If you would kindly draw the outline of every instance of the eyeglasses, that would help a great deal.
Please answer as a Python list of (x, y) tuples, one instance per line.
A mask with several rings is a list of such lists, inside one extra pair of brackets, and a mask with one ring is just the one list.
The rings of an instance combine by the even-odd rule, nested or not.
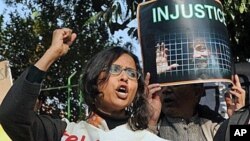
[(129, 79), (134, 80), (138, 80), (140, 78), (141, 74), (137, 71), (131, 68), (124, 68), (123, 70), (122, 66), (116, 64), (112, 64), (109, 70), (109, 73), (113, 75), (117, 75), (121, 74), (122, 71), (125, 71)]

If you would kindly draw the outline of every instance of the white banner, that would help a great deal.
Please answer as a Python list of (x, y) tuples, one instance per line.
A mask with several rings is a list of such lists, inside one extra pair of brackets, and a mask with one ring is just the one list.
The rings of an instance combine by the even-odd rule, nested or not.
[(1, 105), (2, 101), (10, 88), (12, 85), (12, 78), (11, 71), (9, 66), (9, 62), (7, 61), (1, 61), (0, 64), (0, 103)]

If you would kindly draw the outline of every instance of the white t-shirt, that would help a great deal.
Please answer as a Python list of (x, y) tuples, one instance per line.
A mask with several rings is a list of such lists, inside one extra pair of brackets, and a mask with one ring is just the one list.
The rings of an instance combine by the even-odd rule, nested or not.
[(71, 122), (67, 123), (66, 131), (65, 132), (61, 140), (62, 141), (168, 141), (164, 139), (163, 139), (152, 133), (147, 130), (144, 130), (132, 131), (128, 125), (129, 124), (124, 124), (117, 127), (111, 130), (107, 131), (105, 131), (94, 126), (84, 121), (80, 121), (82, 122), (75, 123)]

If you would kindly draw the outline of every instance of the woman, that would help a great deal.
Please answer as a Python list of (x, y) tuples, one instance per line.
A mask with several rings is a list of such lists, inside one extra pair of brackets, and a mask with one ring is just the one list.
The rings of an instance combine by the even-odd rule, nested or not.
[(111, 48), (101, 52), (88, 61), (83, 73), (82, 89), (85, 94), (85, 100), (91, 112), (87, 121), (82, 121), (78, 123), (71, 123), (53, 119), (47, 116), (36, 115), (33, 111), (34, 106), (40, 90), (42, 78), (51, 65), (59, 58), (67, 53), (70, 46), (76, 38), (76, 34), (72, 33), (72, 29), (64, 28), (54, 30), (51, 47), (46, 52), (36, 64), (25, 71), (15, 83), (4, 100), (0, 108), (0, 122), (12, 140), (16, 141), (28, 141), (32, 140), (39, 141), (55, 141), (60, 140), (71, 141), (76, 140), (87, 141), (124, 140), (163, 140), (146, 130), (149, 118), (146, 100), (144, 97), (144, 82), (141, 69), (137, 57), (128, 51), (119, 47)]

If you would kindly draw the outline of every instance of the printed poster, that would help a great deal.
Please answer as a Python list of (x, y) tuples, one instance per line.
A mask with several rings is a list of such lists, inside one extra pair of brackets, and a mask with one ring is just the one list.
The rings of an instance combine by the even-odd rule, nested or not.
[(141, 48), (144, 72), (151, 72), (151, 83), (159, 83), (163, 86), (185, 84), (211, 82), (231, 82), (232, 67), (233, 63), (232, 64), (231, 50), (229, 46), (229, 39), (224, 15), (221, 3), (215, 0), (159, 0), (157, 1), (154, 0), (142, 3), (138, 7), (137, 15), (138, 23), (138, 32)]
[(12, 85), (12, 78), (10, 68), (9, 66), (9, 62), (7, 61), (1, 61), (0, 64), (0, 103), (1, 105), (2, 101), (10, 88)]

